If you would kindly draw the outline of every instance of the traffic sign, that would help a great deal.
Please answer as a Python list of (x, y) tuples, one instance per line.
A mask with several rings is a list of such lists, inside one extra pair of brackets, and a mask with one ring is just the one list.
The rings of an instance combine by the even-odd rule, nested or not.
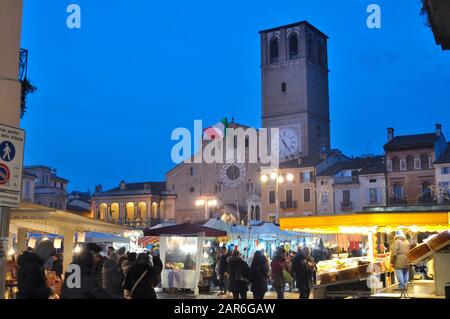
[(15, 155), (15, 148), (13, 144), (8, 141), (2, 141), (4, 142), (0, 143), (0, 157), (5, 161), (9, 162), (14, 159)]
[(21, 129), (0, 124), (0, 206), (14, 207), (18, 207), (20, 204), (22, 180), (23, 160), (24, 150), (25, 134), (24, 130)]
[(8, 167), (4, 164), (0, 163), (0, 185), (6, 184), (9, 181), (10, 177), (10, 171)]

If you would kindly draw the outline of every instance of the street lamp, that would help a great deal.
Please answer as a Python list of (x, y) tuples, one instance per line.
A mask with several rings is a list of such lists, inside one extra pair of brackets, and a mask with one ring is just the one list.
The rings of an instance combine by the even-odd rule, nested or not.
[[(276, 222), (280, 221), (279, 220), (279, 185), (283, 184), (285, 181), (285, 177), (276, 169), (268, 173), (271, 181), (275, 182), (275, 199), (276, 211), (275, 209), (276, 217)], [(263, 184), (267, 183), (269, 179), (267, 175), (268, 174), (262, 174), (261, 177), (261, 181)], [(286, 178), (288, 182), (292, 182), (294, 180), (294, 176), (291, 172), (286, 175)]]
[(216, 198), (212, 197), (203, 196), (195, 201), (195, 205), (198, 207), (204, 206), (205, 212), (205, 219), (208, 220), (209, 218), (208, 208), (212, 207), (216, 207), (218, 203)]

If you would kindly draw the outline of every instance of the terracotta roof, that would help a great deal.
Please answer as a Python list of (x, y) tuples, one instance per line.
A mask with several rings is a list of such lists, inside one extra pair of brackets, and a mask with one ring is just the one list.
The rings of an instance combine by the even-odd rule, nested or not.
[(316, 176), (333, 176), (339, 172), (343, 170), (360, 170), (359, 175), (372, 174), (376, 174), (385, 172), (384, 157), (382, 156), (375, 156), (373, 157), (355, 158), (350, 160), (339, 162), (331, 166), (327, 169)]
[(405, 135), (395, 137), (390, 141), (384, 145), (384, 149), (387, 151), (400, 150), (416, 148), (433, 148), (434, 144), (438, 137), (434, 132), (429, 134)]
[(450, 163), (450, 143), (448, 143), (445, 152), (439, 157), (440, 158), (433, 163), (435, 164), (443, 164)]
[(309, 167), (313, 167), (320, 163), (323, 160), (319, 157), (321, 156), (310, 155), (312, 156), (308, 156), (295, 159), (280, 163), (280, 169), (299, 168)]

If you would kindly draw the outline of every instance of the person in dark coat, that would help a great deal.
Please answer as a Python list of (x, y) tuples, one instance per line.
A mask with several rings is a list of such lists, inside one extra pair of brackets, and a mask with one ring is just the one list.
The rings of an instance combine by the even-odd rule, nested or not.
[(117, 254), (113, 252), (109, 256), (105, 262), (103, 266), (102, 273), (102, 287), (109, 293), (114, 296), (121, 297), (123, 296), (122, 281), (122, 274), (117, 265), (119, 258)]
[(51, 270), (55, 272), (56, 276), (57, 276), (60, 278), (62, 278), (63, 268), (61, 257), (59, 254), (55, 254), (51, 257), (53, 258), (53, 263), (52, 268)]
[(310, 293), (313, 286), (313, 282), (314, 266), (310, 257), (310, 250), (308, 247), (303, 247), (300, 251), (300, 248), (293, 262), (293, 268), (296, 278), (296, 283), (299, 290), (300, 296), (299, 294), (300, 299), (309, 299)]
[(48, 287), (43, 264), (46, 261), (51, 257), (54, 252), (53, 243), (49, 241), (42, 241), (37, 247), (35, 253), (29, 251), (25, 251), (19, 256), (18, 261), (19, 270), (18, 271), (18, 299), (48, 299), (53, 293), (52, 289)]
[(93, 271), (96, 276), (98, 284), (101, 288), (102, 284), (102, 271), (104, 263), (107, 260), (101, 255), (102, 249), (99, 245), (98, 245), (94, 243), (89, 243), (85, 245), (85, 249), (91, 251), (94, 256), (94, 260)]
[(251, 290), (255, 299), (264, 299), (264, 296), (268, 289), (267, 281), (269, 268), (267, 259), (266, 258), (261, 251), (256, 251), (252, 259), (252, 262), (250, 267), (251, 281)]
[(66, 273), (62, 288), (61, 299), (115, 299), (115, 297), (110, 294), (98, 284), (97, 277), (93, 270), (95, 263), (94, 256), (92, 251), (85, 249), (75, 256), (72, 264), (79, 266), (80, 276), (79, 286), (71, 286), (77, 282), (71, 277), (72, 273)]
[(232, 256), (227, 259), (228, 285), (230, 290), (233, 294), (233, 299), (247, 299), (247, 295), (248, 287), (250, 279), (250, 269), (247, 263), (241, 258), (239, 251), (235, 250), (232, 254)]
[(285, 283), (283, 275), (283, 270), (287, 270), (285, 261), (286, 259), (286, 252), (283, 247), (278, 247), (275, 253), (271, 263), (272, 286), (276, 292), (277, 296), (277, 299), (284, 299), (284, 293)]
[(219, 288), (220, 290), (219, 295), (223, 295), (226, 294), (227, 288), (226, 282), (227, 278), (227, 260), (229, 256), (227, 253), (227, 249), (226, 246), (222, 246), (220, 252), (220, 254), (218, 260), (218, 270), (219, 284)]
[(128, 298), (135, 299), (157, 299), (157, 297), (154, 288), (158, 283), (158, 277), (162, 270), (163, 266), (159, 256), (153, 255), (153, 265), (151, 265), (149, 255), (142, 253), (137, 256), (135, 264), (130, 267), (126, 275), (123, 287)]

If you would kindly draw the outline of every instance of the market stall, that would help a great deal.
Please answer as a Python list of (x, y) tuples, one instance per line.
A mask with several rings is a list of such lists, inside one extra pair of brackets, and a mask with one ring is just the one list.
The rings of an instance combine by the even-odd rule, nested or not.
[(213, 274), (213, 263), (214, 258), (210, 258), (211, 239), (223, 238), (226, 242), (227, 232), (203, 226), (192, 224), (179, 224), (170, 226), (144, 230), (144, 236), (159, 236), (160, 254), (164, 267), (161, 276), (161, 283), (163, 288), (174, 289), (192, 289), (197, 295), (201, 287), (209, 287)]
[(361, 256), (354, 258), (349, 258), (348, 253), (336, 254), (329, 259), (318, 263), (318, 282), (314, 289), (315, 296), (321, 298), (325, 297), (368, 296), (393, 285), (395, 280), (390, 264), (390, 254), (384, 246), (389, 246), (389, 242), (393, 241), (393, 233), (398, 230), (404, 230), (410, 237), (411, 241), (417, 241), (421, 233), (432, 233), (449, 229), (449, 213), (443, 212), (411, 213), (366, 213), (347, 215), (317, 216), (297, 218), (280, 218), (281, 228), (304, 233), (347, 235), (357, 234), (362, 236), (363, 247)]

